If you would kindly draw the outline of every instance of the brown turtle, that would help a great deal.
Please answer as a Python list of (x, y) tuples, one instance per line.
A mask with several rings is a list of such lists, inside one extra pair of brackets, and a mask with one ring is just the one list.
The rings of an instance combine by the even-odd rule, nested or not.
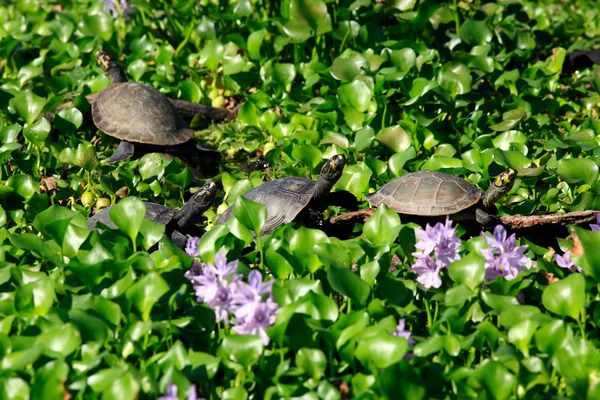
[(96, 61), (112, 84), (100, 92), (95, 98), (92, 104), (92, 115), (95, 125), (106, 134), (121, 140), (117, 151), (107, 160), (110, 164), (130, 158), (138, 149), (144, 152), (154, 152), (171, 153), (175, 155), (190, 155), (208, 151), (216, 153), (212, 150), (203, 147), (195, 141), (194, 132), (182, 118), (173, 104), (168, 99), (152, 86), (136, 82), (128, 82), (122, 69), (105, 51), (100, 50), (96, 54)]
[(454, 220), (475, 220), (484, 226), (492, 224), (497, 222), (497, 218), (489, 213), (493, 213), (494, 204), (511, 190), (518, 174), (514, 169), (510, 168), (496, 177), (485, 192), (461, 178), (443, 172), (425, 171), (409, 173), (382, 186), (378, 191), (367, 196), (367, 200), (376, 207), (383, 203), (398, 213), (418, 216), (433, 217), (449, 215)]
[[(323, 211), (328, 203), (329, 193), (342, 174), (347, 158), (343, 155), (339, 154), (332, 157), (322, 168), (317, 182), (309, 179), (298, 177), (288, 177), (266, 182), (245, 193), (242, 197), (264, 205), (267, 210), (267, 219), (261, 231), (263, 235), (271, 233), (280, 225), (296, 220), (304, 224), (309, 223), (322, 216), (319, 211)], [(217, 224), (223, 224), (233, 216), (233, 205), (217, 218)]]

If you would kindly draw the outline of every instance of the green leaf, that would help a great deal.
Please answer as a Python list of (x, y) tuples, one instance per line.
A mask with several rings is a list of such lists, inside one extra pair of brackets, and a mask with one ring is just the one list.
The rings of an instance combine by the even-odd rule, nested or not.
[(168, 284), (160, 275), (155, 272), (150, 272), (127, 290), (126, 294), (135, 308), (141, 313), (143, 321), (148, 321), (150, 318), (150, 313), (154, 305), (162, 296), (168, 292), (169, 288)]
[(514, 375), (510, 373), (508, 369), (500, 363), (492, 360), (486, 360), (478, 366), (473, 376), (483, 388), (490, 398), (491, 398), (500, 400), (510, 398), (516, 388), (516, 379)]
[(260, 50), (266, 34), (266, 29), (262, 29), (257, 31), (252, 32), (248, 37), (247, 41), (248, 51), (248, 55), (251, 60), (259, 61), (261, 58)]
[(111, 208), (109, 212), (110, 218), (120, 230), (128, 235), (133, 243), (136, 244), (136, 239), (141, 227), (142, 222), (145, 216), (146, 210), (146, 205), (138, 199), (133, 197), (125, 198)]
[(395, 152), (398, 153), (402, 152), (408, 149), (411, 145), (411, 136), (409, 132), (399, 125), (395, 125), (384, 128), (376, 135), (375, 139)]
[(441, 88), (450, 94), (453, 98), (459, 95), (469, 93), (471, 90), (472, 79), (469, 68), (460, 62), (451, 61), (443, 65), (437, 77), (437, 82)]
[(341, 104), (349, 105), (363, 114), (368, 108), (374, 93), (372, 89), (367, 84), (361, 80), (354, 80), (353, 82), (341, 85), (338, 89), (338, 96)]
[(390, 53), (390, 59), (391, 63), (403, 72), (407, 72), (415, 65), (416, 59), (416, 54), (414, 50), (410, 48), (406, 48), (399, 50), (395, 50)]
[(219, 349), (219, 353), (224, 357), (242, 366), (246, 369), (251, 367), (259, 361), (264, 349), (264, 345), (261, 338), (255, 335), (237, 335), (233, 336), (228, 336), (224, 338)]
[(374, 374), (380, 369), (386, 368), (402, 360), (408, 348), (408, 343), (406, 339), (402, 337), (395, 337), (386, 332), (381, 332), (376, 336), (370, 337), (359, 340), (355, 353), (356, 357), (363, 365), (371, 370)]
[(486, 21), (480, 21), (469, 18), (464, 21), (460, 27), (459, 33), (459, 37), (466, 43), (473, 46), (477, 45), (481, 45), (490, 42), (492, 39), (492, 32), (487, 26)]
[(259, 234), (267, 218), (267, 211), (264, 205), (249, 200), (242, 196), (238, 196), (233, 206), (233, 214), (240, 223), (247, 228)]
[(84, 34), (85, 35), (91, 37), (101, 37), (105, 41), (109, 41), (113, 33), (113, 18), (106, 13), (101, 13), (91, 14), (83, 14), (79, 27)]
[(475, 293), (469, 287), (464, 284), (460, 284), (449, 289), (445, 293), (445, 303), (448, 307), (461, 306)]
[(294, 64), (286, 63), (274, 63), (273, 66), (273, 80), (279, 85), (283, 87), (287, 87), (289, 85), (293, 82), (296, 75), (296, 70)]
[(449, 274), (453, 281), (460, 284), (464, 284), (472, 290), (473, 290), (482, 283), (485, 276), (485, 259), (476, 253), (471, 253), (468, 255), (463, 257), (459, 260), (452, 263), (449, 268)]
[(35, 281), (17, 287), (15, 294), (15, 308), (20, 312), (27, 315), (36, 316), (45, 316), (51, 309), (55, 299), (54, 284), (53, 280), (47, 277), (41, 277)]
[(592, 231), (575, 226), (574, 229), (584, 249), (582, 255), (573, 255), (573, 261), (582, 268), (584, 269), (586, 275), (593, 277), (598, 282), (600, 282), (600, 248), (597, 243), (600, 243), (600, 231)]
[(370, 288), (369, 284), (361, 279), (361, 278), (351, 271), (349, 266), (346, 268), (333, 265), (326, 265), (327, 279), (332, 288), (339, 293), (350, 298), (355, 301), (360, 305), (364, 305), (366, 302), (370, 294)]
[(19, 91), (17, 95), (10, 99), (9, 104), (15, 111), (27, 124), (31, 125), (42, 111), (46, 103), (46, 99), (42, 98), (30, 90)]
[(585, 278), (579, 274), (572, 274), (567, 277), (551, 284), (545, 288), (542, 297), (542, 301), (546, 309), (562, 317), (569, 316), (577, 321), (581, 311), (585, 305), (586, 301)]
[(363, 228), (363, 232), (362, 236), (368, 241), (374, 244), (379, 245), (383, 244), (392, 245), (395, 241), (401, 228), (399, 214), (388, 208), (386, 204), (382, 204), (376, 211), (372, 217), (368, 219)]
[(13, 188), (15, 193), (27, 200), (31, 198), (35, 193), (40, 191), (40, 188), (37, 182), (29, 175), (25, 175), (15, 174), (10, 177), (6, 182), (6, 186)]
[(327, 358), (321, 349), (302, 348), (297, 351), (295, 360), (296, 366), (302, 370), (312, 379), (316, 381), (320, 380), (324, 375), (327, 365)]
[(82, 214), (74, 212), (66, 208), (58, 206), (52, 206), (36, 216), (33, 222), (33, 227), (43, 234), (46, 239), (53, 240), (57, 243), (62, 250), (64, 256), (70, 257), (74, 257), (79, 249), (90, 233), (87, 226), (87, 222), (85, 218)]
[(40, 120), (30, 125), (24, 126), (23, 133), (26, 139), (35, 144), (43, 143), (46, 139), (51, 130), (51, 126), (48, 120), (42, 117)]
[(568, 159), (564, 158), (559, 161), (557, 171), (561, 178), (567, 182), (572, 184), (585, 183), (592, 186), (598, 179), (599, 171), (598, 165), (592, 160), (585, 158)]
[(547, 353), (552, 356), (562, 347), (567, 334), (567, 327), (564, 321), (559, 320), (555, 320), (548, 323), (538, 329), (534, 337), (536, 345), (541, 352)]
[(284, 32), (289, 36), (298, 41), (304, 41), (313, 36), (321, 35), (332, 30), (332, 24), (331, 17), (328, 12), (326, 4), (321, 0), (292, 0), (289, 4), (289, 15), (290, 19), (283, 27)]
[(68, 323), (61, 326), (58, 326), (43, 332), (38, 338), (37, 343), (54, 352), (60, 353), (65, 357), (77, 350), (81, 344), (81, 338), (79, 332), (72, 324)]

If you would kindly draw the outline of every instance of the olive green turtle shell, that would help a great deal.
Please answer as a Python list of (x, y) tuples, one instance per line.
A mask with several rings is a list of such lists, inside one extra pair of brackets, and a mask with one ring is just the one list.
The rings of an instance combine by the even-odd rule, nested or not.
[[(286, 177), (266, 182), (256, 187), (243, 195), (243, 197), (250, 200), (264, 205), (267, 210), (267, 219), (261, 232), (263, 234), (269, 234), (279, 226), (286, 223), (292, 222), (296, 217), (310, 202), (316, 182), (309, 179), (297, 177)], [(217, 220), (217, 224), (223, 224), (232, 217), (233, 213), (233, 205), (221, 214)]]
[(124, 82), (109, 86), (98, 93), (92, 105), (92, 114), (95, 125), (101, 130), (109, 135), (125, 141), (163, 146), (177, 145), (188, 141), (194, 138), (194, 133), (178, 113), (176, 109), (170, 101), (154, 88), (148, 85), (135, 82)]
[(480, 201), (482, 193), (478, 188), (463, 179), (447, 173), (428, 171), (421, 171), (407, 174), (384, 185), (376, 192), (367, 196), (367, 200), (376, 207), (383, 203), (398, 213), (422, 216), (440, 216), (454, 214), (466, 209)]

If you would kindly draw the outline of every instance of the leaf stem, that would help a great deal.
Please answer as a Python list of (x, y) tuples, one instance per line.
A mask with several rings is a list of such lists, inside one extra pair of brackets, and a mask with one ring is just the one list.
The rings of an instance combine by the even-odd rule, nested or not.
[(424, 297), (423, 300), (425, 306), (427, 317), (427, 325), (429, 328), (432, 324), (432, 317), (431, 312), (430, 305), (427, 299), (427, 298)]

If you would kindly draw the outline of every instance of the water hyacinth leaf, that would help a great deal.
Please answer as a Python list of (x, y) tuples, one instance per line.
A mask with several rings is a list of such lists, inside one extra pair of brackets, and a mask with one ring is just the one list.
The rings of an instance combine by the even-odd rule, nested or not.
[(224, 338), (219, 349), (221, 356), (244, 367), (245, 369), (249, 368), (258, 362), (264, 350), (264, 345), (262, 340), (259, 336), (253, 335), (237, 335), (233, 336), (228, 336)]
[(445, 304), (450, 307), (458, 306), (462, 306), (474, 293), (466, 284), (460, 284), (449, 289), (445, 293)]
[(292, 157), (297, 160), (301, 162), (312, 169), (321, 164), (323, 159), (321, 151), (316, 147), (304, 143), (300, 143), (294, 147), (292, 151)]
[(538, 323), (528, 319), (521, 322), (511, 327), (508, 333), (508, 341), (517, 347), (525, 357), (529, 357), (529, 349), (531, 340), (539, 325)]
[(260, 29), (262, 30), (255, 31), (250, 34), (247, 39), (248, 55), (251, 60), (257, 61), (261, 59), (260, 49), (266, 35), (266, 29)]
[(401, 105), (407, 106), (415, 103), (427, 93), (434, 88), (438, 87), (438, 83), (435, 81), (420, 77), (414, 80), (411, 88), (408, 94), (409, 98), (406, 102)]
[(327, 358), (321, 349), (302, 348), (297, 351), (295, 360), (296, 366), (305, 372), (312, 380), (318, 381), (323, 375), (327, 366)]
[(542, 301), (546, 309), (562, 317), (569, 316), (577, 321), (581, 311), (585, 305), (586, 301), (585, 278), (579, 274), (572, 274), (567, 277), (546, 287), (542, 295)]
[(43, 242), (41, 238), (34, 234), (30, 233), (26, 233), (22, 234), (13, 234), (9, 236), (10, 243), (16, 248), (26, 250), (32, 252), (35, 256), (40, 257), (43, 253)]
[(143, 244), (144, 249), (148, 250), (158, 242), (164, 236), (165, 232), (165, 225), (155, 222), (148, 218), (144, 218), (140, 227), (139, 233), (142, 233), (143, 238), (142, 246)]
[(75, 155), (75, 164), (84, 169), (88, 171), (92, 171), (98, 164), (98, 160), (96, 152), (95, 147), (89, 143), (85, 142), (78, 145)]
[(567, 335), (567, 327), (564, 321), (558, 320), (554, 320), (554, 321), (547, 323), (539, 328), (535, 333), (534, 337), (536, 345), (541, 352), (545, 352), (552, 356), (561, 348)]
[(63, 252), (63, 256), (72, 257), (76, 255), (78, 250), (90, 233), (87, 226), (87, 222), (85, 218), (82, 214), (74, 212), (66, 208), (58, 206), (52, 206), (36, 216), (33, 222), (34, 228), (41, 232), (46, 239), (53, 240), (59, 245)]
[[(126, 69), (128, 74), (133, 78), (133, 81), (140, 81), (147, 68), (147, 64), (141, 59), (138, 59), (128, 64)], [(192, 101), (188, 98), (185, 98), (184, 91), (181, 87), (182, 92), (182, 96), (184, 99)], [(182, 84), (186, 82), (185, 80)]]
[(476, 253), (471, 253), (452, 263), (449, 268), (449, 274), (453, 281), (460, 284), (464, 284), (472, 290), (474, 290), (483, 280), (485, 276), (485, 259)]
[(408, 348), (408, 343), (406, 339), (402, 337), (395, 337), (386, 332), (381, 332), (375, 336), (370, 337), (359, 340), (355, 352), (356, 358), (366, 367), (375, 373), (380, 369), (386, 368), (402, 360)]
[(32, 316), (45, 316), (51, 309), (55, 299), (54, 282), (50, 277), (42, 277), (37, 280), (30, 283), (19, 286), (15, 292), (15, 308), (21, 313)]
[(403, 169), (406, 163), (407, 162), (415, 158), (416, 154), (415, 147), (411, 146), (401, 152), (398, 152), (391, 157), (388, 162), (389, 166), (389, 170), (397, 177), (401, 177)]
[(437, 77), (437, 82), (441, 88), (450, 94), (453, 98), (459, 95), (469, 93), (471, 90), (472, 79), (469, 68), (460, 62), (452, 61), (443, 65)]
[(129, 197), (122, 200), (111, 208), (109, 212), (110, 218), (120, 230), (128, 235), (133, 243), (136, 243), (136, 239), (146, 212), (146, 205), (138, 199), (133, 197)]
[(485, 22), (472, 19), (473, 18), (469, 18), (461, 24), (459, 31), (459, 37), (466, 43), (473, 46), (480, 45), (490, 42), (492, 39), (492, 33)]
[(80, 309), (74, 309), (69, 311), (69, 317), (71, 318), (71, 322), (76, 326), (80, 334), (81, 338), (85, 343), (92, 342), (100, 344), (104, 344), (109, 336), (110, 332), (109, 328), (103, 320), (88, 312)]
[(388, 208), (386, 204), (381, 204), (371, 218), (364, 224), (363, 231), (363, 237), (370, 242), (374, 244), (384, 244), (391, 245), (396, 239), (401, 228), (399, 214), (389, 208)]
[(340, 109), (344, 115), (344, 119), (346, 123), (352, 131), (356, 131), (362, 128), (365, 119), (365, 115), (353, 107), (348, 105), (340, 105)]
[(132, 304), (141, 314), (143, 321), (149, 321), (151, 310), (155, 304), (162, 296), (168, 292), (169, 286), (165, 280), (160, 275), (155, 272), (150, 272), (127, 290), (126, 294)]
[(233, 387), (235, 388), (230, 388), (224, 391), (223, 392), (221, 396), (222, 400), (247, 400), (248, 398), (248, 394), (246, 390), (244, 388), (240, 387)]
[(326, 265), (327, 279), (332, 288), (339, 293), (351, 299), (361, 305), (365, 304), (371, 292), (369, 284), (363, 280), (348, 268), (336, 266), (337, 265)]
[(293, 82), (296, 75), (296, 70), (294, 64), (286, 63), (277, 63), (273, 65), (273, 80), (278, 84), (283, 87), (287, 87), (289, 85)]
[(419, 357), (426, 357), (430, 355), (438, 352), (442, 349), (444, 342), (444, 336), (434, 335), (419, 343), (414, 347), (414, 354)]
[(295, 40), (300, 41), (304, 41), (312, 36), (321, 35), (328, 32), (332, 29), (332, 23), (330, 14), (328, 12), (326, 4), (321, 0), (291, 0), (289, 14), (290, 19), (282, 28), (286, 34)]
[(43, 332), (43, 334), (39, 336), (37, 343), (42, 345), (49, 350), (62, 354), (65, 357), (74, 352), (81, 344), (81, 337), (79, 332), (72, 324), (68, 323), (61, 326), (58, 326)]
[(411, 145), (411, 136), (409, 132), (399, 125), (387, 127), (379, 131), (375, 138), (378, 141), (396, 153), (402, 152), (408, 149)]
[(348, 105), (360, 112), (363, 113), (367, 110), (374, 93), (372, 89), (363, 81), (357, 79), (350, 83), (341, 85), (338, 89), (338, 96), (340, 103)]
[(261, 230), (267, 218), (267, 211), (264, 205), (249, 200), (242, 196), (238, 196), (233, 206), (233, 214), (238, 221), (248, 229), (252, 230), (258, 234)]
[(507, 399), (513, 394), (516, 384), (516, 378), (507, 368), (500, 363), (492, 360), (486, 360), (478, 366), (473, 376), (490, 397), (496, 399)]
[(9, 103), (11, 108), (29, 125), (31, 125), (42, 111), (46, 103), (46, 99), (42, 98), (30, 90), (19, 91), (17, 95), (10, 99)]
[(416, 54), (414, 50), (410, 48), (407, 48), (399, 50), (395, 50), (390, 53), (390, 60), (392, 64), (400, 69), (401, 71), (406, 72), (410, 70), (415, 64), (416, 60)]
[(350, 56), (340, 56), (334, 60), (330, 69), (330, 72), (333, 77), (338, 80), (349, 82), (353, 81), (355, 77), (361, 74), (363, 69), (367, 69), (369, 65), (368, 59), (361, 54), (354, 54)]
[(15, 174), (10, 177), (6, 182), (6, 186), (13, 189), (15, 193), (27, 200), (31, 198), (35, 193), (40, 191), (39, 184), (34, 180), (32, 176), (26, 175)]
[(109, 15), (105, 13), (98, 13), (94, 14), (90, 14), (84, 15), (80, 23), (79, 22), (79, 27), (83, 33), (87, 36), (92, 37), (101, 37), (104, 41), (109, 41), (113, 33), (113, 18)]
[(346, 166), (341, 177), (334, 187), (342, 190), (346, 190), (358, 197), (362, 197), (363, 193), (367, 190), (372, 173), (369, 167), (363, 163), (358, 163), (358, 164)]
[(50, 124), (46, 118), (41, 118), (40, 120), (31, 125), (24, 126), (23, 133), (26, 139), (35, 144), (39, 144), (44, 142), (50, 132), (51, 128)]
[(557, 172), (565, 181), (572, 184), (585, 183), (592, 186), (598, 179), (599, 171), (598, 165), (592, 160), (584, 158), (577, 158), (575, 159), (561, 159), (558, 163)]

